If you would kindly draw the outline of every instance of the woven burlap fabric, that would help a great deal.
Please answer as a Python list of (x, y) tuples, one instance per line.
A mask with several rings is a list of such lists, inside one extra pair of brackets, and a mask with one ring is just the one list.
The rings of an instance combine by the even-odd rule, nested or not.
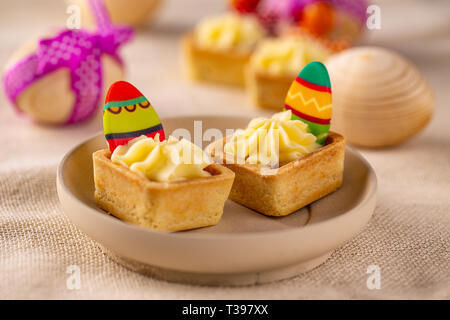
[[(1, 185), (0, 264), (0, 298), (174, 298), (374, 298), (449, 298), (449, 245), (448, 210), (449, 202), (444, 191), (433, 195), (422, 193), (412, 197), (411, 192), (405, 192), (400, 196), (392, 191), (392, 180), (381, 178), (401, 169), (394, 166), (384, 172), (380, 172), (380, 200), (373, 219), (362, 233), (342, 248), (336, 251), (326, 263), (314, 270), (292, 279), (263, 285), (237, 288), (216, 288), (173, 284), (153, 279), (131, 272), (111, 261), (93, 241), (76, 229), (62, 213), (58, 203), (55, 186), (56, 163), (47, 165), (33, 165), (19, 169), (2, 169), (0, 176)], [(373, 263), (381, 268), (381, 290), (369, 291), (366, 286), (366, 268)], [(81, 290), (69, 290), (66, 286), (68, 275), (65, 271), (69, 265), (78, 265), (81, 270)], [(403, 188), (409, 184), (398, 171), (396, 182)], [(432, 183), (424, 183), (419, 189), (430, 187)]]
[[(326, 263), (311, 271), (292, 279), (256, 286), (215, 288), (168, 283), (137, 274), (122, 267), (108, 258), (95, 243), (70, 223), (61, 210), (57, 196), (55, 182), (57, 165), (63, 153), (81, 137), (87, 136), (98, 129), (97, 119), (87, 125), (66, 129), (39, 128), (21, 120), (13, 119), (10, 111), (2, 111), (1, 124), (8, 134), (0, 139), (4, 151), (0, 156), (0, 298), (171, 298), (175, 299), (184, 298), (289, 298), (449, 298), (450, 242), (449, 214), (450, 200), (448, 196), (450, 177), (449, 163), (450, 151), (447, 137), (442, 137), (432, 128), (442, 123), (439, 119), (422, 135), (396, 148), (376, 151), (363, 151), (376, 170), (379, 181), (379, 200), (373, 217), (363, 232), (343, 247), (337, 250)], [(365, 272), (369, 265), (379, 265), (381, 273), (381, 290), (369, 290), (365, 284), (369, 275)], [(69, 290), (65, 284), (69, 276), (66, 272), (69, 265), (78, 265), (81, 271), (81, 289)]]
[[(450, 48), (436, 37), (414, 48), (414, 42), (395, 42), (397, 49), (407, 54), (427, 76), (436, 93), (437, 105), (435, 117), (427, 129), (418, 136), (398, 147), (373, 151), (360, 150), (376, 170), (379, 182), (378, 202), (373, 218), (360, 234), (334, 253), (324, 264), (313, 270), (291, 279), (262, 285), (241, 287), (209, 287), (175, 284), (149, 278), (125, 269), (108, 258), (95, 243), (71, 224), (62, 211), (57, 197), (55, 182), (57, 165), (66, 151), (91, 135), (101, 130), (101, 119), (97, 118), (88, 123), (67, 128), (49, 128), (37, 126), (15, 116), (9, 107), (4, 96), (0, 97), (0, 298), (32, 298), (55, 299), (75, 298), (224, 299), (253, 298), (257, 299), (350, 298), (450, 298), (450, 116), (448, 82), (450, 78)], [(240, 114), (246, 102), (243, 93), (201, 86), (186, 86), (173, 62), (178, 60), (177, 41), (181, 28), (168, 28), (163, 25), (153, 33), (149, 31), (141, 32), (125, 54), (130, 64), (130, 79), (139, 85), (143, 92), (151, 94), (152, 104), (165, 107), (158, 108), (162, 117), (177, 114), (190, 114), (222, 112)], [(365, 284), (369, 275), (365, 272), (370, 265), (379, 265), (381, 273), (381, 290), (369, 290)], [(1, 32), (0, 37), (7, 51), (0, 51), (2, 63), (21, 40), (12, 33)], [(80, 290), (68, 290), (66, 283), (68, 278), (67, 269), (71, 264), (80, 267)], [(194, 11), (183, 15), (177, 7), (172, 6), (167, 21), (197, 20)], [(16, 18), (17, 24), (7, 27), (20, 31), (23, 36), (31, 30), (24, 19)], [(0, 12), (16, 14), (20, 1), (2, 3)], [(43, 5), (29, 12), (39, 12), (50, 21), (57, 21)], [(153, 51), (148, 50), (150, 40)], [(173, 95), (173, 88), (177, 88), (177, 94)], [(384, 23), (389, 23), (387, 16)]]

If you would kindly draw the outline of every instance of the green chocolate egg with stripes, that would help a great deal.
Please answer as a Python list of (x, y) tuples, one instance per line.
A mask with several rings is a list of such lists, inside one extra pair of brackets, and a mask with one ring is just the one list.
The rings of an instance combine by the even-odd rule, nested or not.
[(332, 100), (330, 79), (326, 67), (320, 62), (315, 61), (308, 64), (301, 70), (296, 78), (291, 85), (286, 97), (284, 110), (292, 110), (292, 119), (297, 119), (306, 123), (311, 133), (315, 135), (319, 144), (323, 144), (327, 137), (329, 131), (332, 112)]

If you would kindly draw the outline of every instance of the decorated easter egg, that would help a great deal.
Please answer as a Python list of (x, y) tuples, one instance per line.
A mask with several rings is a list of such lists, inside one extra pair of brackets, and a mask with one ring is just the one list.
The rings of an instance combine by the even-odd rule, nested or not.
[(126, 27), (112, 25), (99, 0), (90, 0), (97, 9), (98, 27), (95, 31), (63, 29), (55, 33), (30, 42), (14, 54), (7, 66), (3, 77), (5, 93), (17, 111), (27, 115), (37, 122), (49, 124), (67, 124), (79, 122), (88, 119), (100, 108), (104, 88), (123, 77), (123, 64), (118, 51), (119, 47), (130, 39), (132, 35), (132, 30)]
[(111, 154), (117, 146), (125, 144), (130, 140), (143, 135), (154, 138), (157, 133), (161, 142), (165, 139), (165, 134), (160, 120), (156, 112), (151, 104), (144, 95), (130, 83), (123, 81), (118, 81), (111, 85), (106, 96), (103, 114), (103, 124), (105, 137), (108, 143)]
[(382, 147), (395, 145), (413, 136), (423, 129), (432, 117), (435, 102), (432, 90), (426, 80), (415, 66), (397, 53), (386, 49), (374, 47), (359, 47), (343, 51), (327, 60), (327, 65), (333, 86), (333, 117), (332, 130), (344, 135), (348, 141), (356, 145), (367, 147)]
[[(114, 82), (123, 78), (124, 71), (122, 63), (114, 57), (108, 54), (102, 54), (98, 60), (100, 72), (93, 71), (92, 74), (101, 74), (102, 83), (97, 94), (100, 94), (94, 107), (89, 102), (87, 107), (83, 107), (84, 111), (80, 109), (76, 110), (77, 93), (73, 88), (71, 73), (70, 69), (63, 67), (56, 69), (41, 76), (36, 75), (36, 65), (26, 66), (27, 59), (32, 56), (36, 56), (38, 48), (38, 41), (34, 40), (26, 44), (14, 53), (7, 65), (5, 75), (5, 84), (8, 90), (7, 94), (19, 113), (24, 114), (36, 122), (46, 124), (62, 124), (81, 121), (91, 116), (95, 111), (104, 97), (100, 93), (105, 91), (108, 86)], [(91, 100), (95, 99), (97, 93), (93, 96), (87, 92), (83, 92), (84, 98)], [(28, 78), (35, 78), (32, 82), (22, 82), (21, 79), (26, 79)], [(15, 84), (19, 86), (21, 82), (23, 87), (14, 90)], [(77, 116), (74, 114), (80, 112), (86, 112), (86, 114)], [(89, 70), (86, 70), (86, 77), (90, 74)], [(84, 82), (80, 82), (81, 87)]]
[(264, 15), (273, 15), (278, 20), (293, 21), (297, 21), (300, 16), (303, 9), (305, 5), (312, 1), (310, 0), (262, 0), (259, 9), (258, 7), (259, 14)]
[(325, 36), (330, 33), (334, 25), (335, 16), (335, 12), (332, 6), (327, 2), (314, 2), (305, 6), (302, 13), (300, 21), (300, 26), (304, 28), (310, 32), (314, 35)]
[(260, 20), (263, 25), (270, 31), (275, 34), (279, 33), (279, 28), (280, 23), (293, 23), (297, 21), (300, 16), (305, 4), (312, 0), (261, 0), (257, 13)]
[[(163, 1), (161, 0), (102, 0), (105, 6), (113, 23), (122, 24), (137, 27), (141, 26), (152, 20), (151, 18), (157, 13)], [(73, 0), (72, 2), (80, 7), (82, 15), (81, 22), (83, 27), (87, 27), (94, 26), (96, 22), (94, 17), (95, 13), (92, 8), (89, 2), (93, 0)]]
[(323, 144), (327, 137), (330, 126), (330, 122), (332, 114), (332, 107), (331, 86), (329, 76), (326, 67), (320, 62), (315, 61), (309, 63), (301, 70), (296, 78), (291, 85), (286, 96), (285, 103), (285, 110), (292, 110), (292, 119), (297, 119), (303, 121), (308, 125), (310, 132), (316, 136), (318, 144)]
[(366, 11), (369, 4), (367, 0), (325, 0), (333, 6), (334, 14), (333, 28), (325, 35), (331, 39), (344, 39), (353, 42), (359, 38), (365, 29), (365, 26), (367, 15)]
[(343, 39), (353, 42), (362, 32), (366, 18), (367, 0), (262, 0), (257, 8), (257, 13), (264, 25), (276, 34), (283, 33), (286, 28), (295, 27), (299, 27), (315, 36), (336, 40)]
[(236, 10), (237, 11), (243, 13), (248, 13), (255, 12), (260, 0), (230, 0), (230, 6)]

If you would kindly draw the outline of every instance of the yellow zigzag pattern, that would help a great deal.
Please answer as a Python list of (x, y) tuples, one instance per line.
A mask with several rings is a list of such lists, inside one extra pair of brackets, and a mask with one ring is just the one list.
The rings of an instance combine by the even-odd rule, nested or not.
[(318, 111), (321, 112), (324, 110), (333, 108), (332, 107), (332, 104), (327, 105), (322, 107), (320, 107), (317, 101), (314, 97), (307, 101), (306, 102), (300, 91), (299, 91), (295, 94), (290, 93), (292, 92), (288, 92), (288, 95), (290, 99), (294, 99), (298, 97), (300, 97), (300, 98), (302, 102), (305, 106), (311, 103), (314, 103), (315, 106)]

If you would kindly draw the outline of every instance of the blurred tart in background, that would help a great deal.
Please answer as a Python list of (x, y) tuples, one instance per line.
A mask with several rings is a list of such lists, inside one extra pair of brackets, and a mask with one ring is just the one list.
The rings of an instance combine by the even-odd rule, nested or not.
[(251, 58), (246, 72), (247, 88), (247, 92), (252, 101), (256, 106), (280, 111), (284, 106), (284, 99), (293, 79), (299, 71), (307, 64), (313, 61), (325, 62), (331, 55), (348, 47), (349, 43), (343, 40), (335, 41), (317, 38), (297, 28), (296, 28), (277, 38), (268, 38), (260, 43)]
[(182, 48), (187, 76), (194, 80), (239, 86), (244, 86), (245, 82), (244, 77), (244, 69), (250, 58), (258, 42), (264, 38), (265, 34), (265, 30), (255, 16), (230, 12), (218, 16), (205, 18), (198, 23), (194, 30), (183, 38), (182, 43)]
[(329, 56), (350, 46), (362, 33), (366, 16), (367, 0), (229, 0), (229, 12), (217, 16), (207, 17), (199, 22), (191, 33), (187, 34), (182, 41), (182, 49), (185, 71), (189, 78), (200, 81), (247, 87), (250, 95), (257, 106), (280, 110), (286, 93), (293, 75), (307, 63), (314, 60), (324, 62)]

